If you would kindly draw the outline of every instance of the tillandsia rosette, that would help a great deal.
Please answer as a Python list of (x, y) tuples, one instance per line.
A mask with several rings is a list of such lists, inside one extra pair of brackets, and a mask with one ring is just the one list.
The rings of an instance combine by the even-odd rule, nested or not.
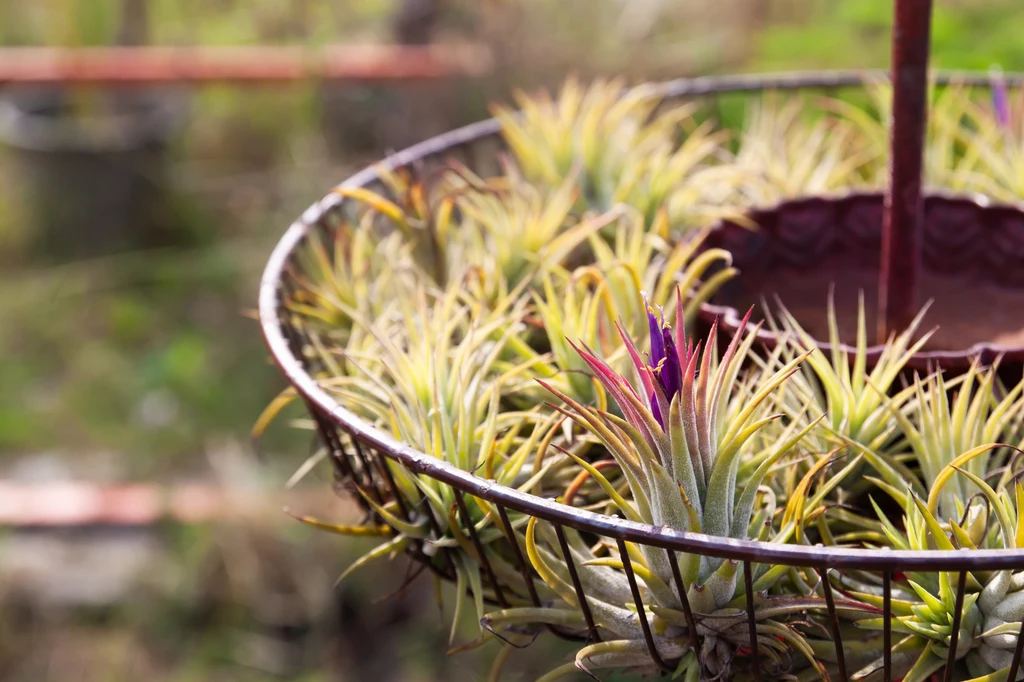
[(580, 199), (585, 207), (605, 210), (623, 202), (638, 210), (649, 225), (659, 210), (669, 210), (673, 226), (682, 230), (707, 225), (715, 219), (733, 214), (722, 190), (731, 186), (739, 169), (729, 162), (732, 156), (726, 143), (730, 133), (716, 128), (712, 121), (697, 122), (695, 103), (666, 105), (653, 86), (648, 85), (626, 88), (622, 80), (598, 81), (585, 88), (575, 79), (568, 80), (556, 99), (544, 94), (529, 96), (519, 92), (516, 97), (518, 111), (496, 106), (495, 115), (502, 125), (502, 134), (525, 177), (545, 185), (557, 185), (571, 178), (581, 190)]
[[(782, 531), (774, 526), (777, 493), (767, 483), (778, 465), (817, 423), (790, 426), (772, 444), (752, 438), (759, 430), (782, 416), (764, 414), (773, 392), (797, 371), (804, 355), (746, 377), (741, 371), (757, 332), (745, 333), (746, 322), (719, 359), (714, 326), (703, 346), (686, 338), (681, 325), (673, 329), (651, 309), (647, 311), (651, 350), (645, 357), (621, 326), (619, 330), (632, 362), (632, 382), (586, 348), (575, 348), (622, 416), (578, 401), (545, 383), (562, 405), (555, 408), (595, 437), (609, 458), (593, 463), (567, 452), (600, 487), (618, 514), (637, 522), (716, 536), (784, 543), (793, 537), (799, 518), (807, 518), (843, 474), (812, 496), (810, 475), (788, 496)], [(734, 666), (735, 659), (748, 657), (751, 646), (738, 562), (686, 554), (676, 556), (659, 548), (624, 543), (632, 570), (644, 586), (645, 614), (662, 658), (678, 661), (678, 672), (695, 681), (703, 674), (727, 678), (733, 672), (742, 675), (747, 666)], [(578, 670), (608, 667), (644, 672), (656, 670), (645, 645), (644, 630), (624, 573), (624, 558), (607, 540), (588, 547), (581, 536), (567, 531), (571, 555), (604, 641), (580, 649), (575, 662), (558, 668), (543, 679), (555, 679)], [(780, 589), (788, 573), (759, 568), (754, 584), (759, 648), (769, 669), (779, 675), (800, 667), (791, 658), (803, 654), (805, 666), (828, 675), (810, 640), (821, 635), (813, 614), (826, 605), (819, 596)], [(525, 535), (529, 556), (540, 577), (571, 607), (580, 608), (570, 582), (570, 570), (549, 527), (531, 519)], [(548, 619), (535, 611), (507, 610), (488, 616), (488, 627), (522, 626), (524, 620), (565, 625), (565, 608), (552, 608)], [(690, 629), (685, 605), (673, 586), (680, 582), (685, 588), (696, 631)], [(611, 481), (605, 462), (612, 462), (624, 480), (625, 494)], [(861, 612), (865, 606), (843, 601), (839, 609)], [(813, 474), (819, 474), (831, 460), (823, 456)], [(741, 462), (754, 463), (740, 480)], [(676, 318), (683, 319), (682, 304), (677, 301)]]
[(798, 374), (786, 386), (779, 403), (786, 413), (795, 420), (807, 419), (808, 414), (826, 415), (820, 427), (811, 434), (820, 450), (852, 443), (854, 453), (858, 452), (858, 445), (879, 453), (894, 453), (904, 446), (903, 436), (891, 410), (888, 395), (894, 391), (911, 357), (925, 345), (934, 330), (919, 334), (922, 320), (928, 310), (926, 305), (904, 331), (889, 338), (880, 356), (869, 372), (867, 363), (868, 336), (863, 295), (859, 297), (856, 338), (852, 355), (841, 342), (833, 297), (830, 293), (828, 307), (828, 356), (818, 347), (816, 342), (781, 303), (777, 304), (777, 320), (770, 320), (771, 325), (789, 341), (781, 345), (782, 357), (791, 358), (802, 353), (809, 353)]
[(969, 153), (963, 155), (958, 164), (959, 176), (964, 178), (965, 189), (969, 189), (1008, 203), (1018, 203), (1024, 194), (1024, 104), (1021, 88), (1010, 92), (1000, 71), (993, 72), (990, 103), (969, 100), (964, 117), (967, 123), (959, 128), (960, 136)]
[[(515, 362), (536, 359), (526, 380), (520, 384), (516, 397), (536, 404), (545, 402), (550, 396), (544, 389), (529, 379), (530, 375), (543, 378), (581, 402), (589, 404), (599, 397), (585, 362), (573, 347), (571, 339), (597, 349), (613, 367), (627, 360), (626, 348), (615, 328), (615, 321), (630, 320), (628, 332), (635, 335), (647, 321), (642, 312), (646, 303), (640, 291), (650, 291), (651, 301), (664, 305), (672, 300), (678, 288), (684, 295), (683, 319), (686, 325), (695, 319), (700, 305), (736, 272), (727, 251), (713, 248), (701, 249), (706, 233), (702, 232), (670, 245), (667, 239), (668, 220), (665, 212), (660, 212), (654, 224), (648, 228), (637, 213), (624, 206), (615, 210), (613, 242), (609, 244), (599, 234), (591, 234), (588, 243), (596, 262), (570, 269), (559, 267), (545, 269), (530, 292), (534, 302), (534, 321), (543, 332), (533, 344), (517, 344)], [(675, 306), (669, 306), (671, 320), (675, 314)]]
[(737, 199), (748, 205), (770, 205), (789, 198), (846, 192), (867, 186), (880, 165), (884, 166), (884, 154), (880, 155), (856, 126), (841, 118), (830, 114), (821, 107), (810, 106), (800, 96), (787, 96), (772, 92), (751, 102), (734, 160)]
[[(967, 374), (948, 384), (940, 374), (914, 380), (912, 386), (886, 402), (906, 439), (909, 452), (904, 455), (883, 454), (864, 448), (864, 455), (878, 474), (866, 478), (896, 503), (903, 516), (901, 525), (882, 508), (876, 494), (870, 499), (878, 518), (877, 544), (902, 549), (1017, 549), (1024, 540), (1024, 488), (1019, 481), (1018, 453), (1022, 437), (1021, 424), (1024, 413), (1024, 382), (1007, 391), (999, 385), (997, 367), (984, 369), (974, 364)], [(946, 572), (916, 572), (899, 575), (893, 586), (893, 631), (903, 634), (893, 649), (894, 674), (912, 682), (924, 679), (945, 666), (949, 656), (955, 619), (960, 618), (954, 660), (962, 661), (967, 671), (959, 679), (1005, 680), (1024, 615), (1024, 572), (973, 570), (962, 575)], [(850, 573), (843, 576), (843, 584), (858, 598), (877, 605), (882, 604), (878, 578)], [(880, 680), (882, 660), (878, 658), (853, 675), (856, 680)], [(877, 629), (883, 626), (881, 618), (860, 621), (860, 627)], [(964, 591), (962, 607), (957, 616), (957, 593)]]
[[(458, 286), (442, 290), (422, 289), (409, 299), (396, 301), (376, 320), (355, 319), (354, 324), (365, 332), (324, 362), (333, 366), (330, 378), (321, 379), (321, 387), (359, 416), (430, 456), (519, 490), (544, 496), (547, 486), (564, 487), (566, 482), (558, 479), (558, 464), (543, 455), (556, 432), (557, 418), (538, 409), (516, 410), (503, 405), (503, 389), (523, 367), (500, 367), (497, 363), (512, 336), (523, 331), (527, 298), (510, 299), (491, 309)], [(504, 533), (494, 509), (476, 497), (459, 498), (451, 487), (382, 458), (377, 465), (388, 468), (400, 495), (382, 500), (373, 489), (355, 488), (372, 511), (385, 525), (388, 540), (354, 563), (342, 577), (376, 559), (411, 551), (457, 582), (456, 623), (463, 609), (463, 598), (470, 595), (479, 619), (484, 616), (484, 601), (506, 600), (513, 604), (526, 604), (531, 593), (508, 551)], [(479, 552), (487, 552), (489, 576), (483, 573)], [(514, 528), (523, 527), (524, 517), (511, 520)]]
[[(1014, 99), (1019, 106), (1021, 95), (1020, 89), (1011, 94), (1000, 71), (992, 73), (991, 88), (973, 88), (956, 82), (940, 87), (930, 86), (924, 164), (924, 180), (929, 190), (981, 193), (996, 200), (1014, 203), (1024, 197), (1024, 185), (1020, 171), (1024, 162), (1021, 131), (1023, 119), (1014, 113)], [(863, 106), (844, 99), (829, 98), (821, 106), (854, 126), (863, 142), (870, 148), (874, 161), (866, 167), (871, 187), (883, 188), (888, 178), (887, 161), (889, 150), (888, 122), (892, 120), (892, 88), (887, 80), (878, 80), (867, 87), (871, 104)]]

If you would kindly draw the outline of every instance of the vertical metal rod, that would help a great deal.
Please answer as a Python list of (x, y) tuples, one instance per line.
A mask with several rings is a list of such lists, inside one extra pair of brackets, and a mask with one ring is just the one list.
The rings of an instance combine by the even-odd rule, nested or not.
[(957, 652), (961, 620), (966, 588), (966, 571), (961, 571), (959, 574), (955, 604), (955, 610), (953, 615), (952, 628), (952, 632), (950, 638), (950, 645), (943, 678), (944, 682), (951, 682), (954, 666), (957, 659)]
[(892, 682), (892, 633), (891, 592), (891, 573), (886, 570), (883, 574), (883, 678), (883, 682)]
[(650, 655), (652, 659), (658, 667), (667, 672), (673, 672), (675, 668), (667, 664), (661, 656), (656, 647), (649, 623), (646, 616), (646, 612), (624, 539), (616, 538), (619, 553), (636, 608), (644, 638)]
[[(366, 485), (369, 489), (374, 500), (383, 507), (384, 501), (377, 486), (368, 460), (358, 439), (350, 436), (350, 438), (361, 466), (361, 470), (366, 479)], [(339, 437), (339, 448), (341, 442)]]
[(1021, 628), (1018, 634), (1018, 638), (1009, 670), (1007, 678), (1008, 682), (1016, 682), (1022, 655), (1024, 651), (1024, 622), (1022, 622)]
[(519, 571), (523, 578), (530, 597), (532, 602), (536, 607), (540, 607), (541, 603), (534, 584), (533, 577), (526, 563), (526, 561), (505, 508), (501, 505), (497, 505), (499, 516), (504, 528), (506, 536), (513, 549)]
[(751, 666), (753, 678), (756, 682), (760, 682), (761, 678), (761, 670), (759, 656), (759, 648), (757, 637), (752, 571), (751, 565), (749, 561), (744, 561), (743, 566), (744, 582), (746, 594), (746, 606), (751, 654)]
[[(424, 512), (434, 538), (439, 539), (442, 537), (442, 530), (434, 514), (432, 505), (430, 503), (426, 498), (422, 498), (422, 503), (425, 508), (425, 512)], [(451, 563), (450, 556), (449, 558), (449, 563)]]
[(881, 269), (879, 275), (878, 339), (881, 344), (890, 333), (906, 329), (915, 314), (922, 255), (922, 171), (927, 115), (927, 80), (932, 0), (896, 0), (892, 44), (892, 117), (890, 135), (890, 181), (885, 198), (881, 255)]
[(562, 527), (560, 524), (553, 524), (555, 529), (562, 553), (566, 563), (575, 592), (589, 630), (591, 642), (599, 642), (600, 638), (598, 634), (596, 625), (585, 594)]
[(848, 678), (845, 659), (845, 652), (842, 639), (838, 614), (836, 609), (832, 590), (828, 576), (828, 568), (820, 570), (820, 576), (827, 608), (829, 613), (832, 635), (837, 657), (837, 664), (839, 672), (839, 677), (842, 682), (847, 682)]
[(674, 580), (689, 632), (690, 646), (700, 661), (700, 650), (695, 619), (690, 604), (688, 600), (687, 591), (680, 572), (676, 555), (674, 551), (667, 549), (668, 557)]
[(327, 451), (335, 469), (335, 473), (339, 478), (355, 480), (353, 470), (346, 454), (337, 445), (330, 426), (319, 412), (309, 400), (304, 400), (307, 411), (312, 417), (316, 425), (319, 437)]
[[(506, 609), (509, 605), (504, 596), (501, 586), (494, 573), (490, 561), (486, 554), (469, 512), (464, 496), (461, 490), (453, 488), (457, 506), (462, 517), (485, 574), (493, 589), (497, 600), (500, 606)], [(458, 531), (452, 529), (453, 533)]]
[(377, 459), (378, 467), (381, 471), (387, 485), (391, 493), (392, 498), (397, 504), (402, 518), (407, 521), (411, 520), (406, 503), (398, 488), (396, 481), (390, 468), (388, 458), (381, 457)]

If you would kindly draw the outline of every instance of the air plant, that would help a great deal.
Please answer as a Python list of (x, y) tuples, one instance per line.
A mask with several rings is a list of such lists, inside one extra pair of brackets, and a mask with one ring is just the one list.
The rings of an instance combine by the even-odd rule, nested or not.
[[(485, 181), (470, 177), (467, 171), (460, 173), (457, 181), (469, 178), (465, 184), (456, 184), (452, 194), (459, 229), (449, 231), (451, 268), (464, 268), (469, 265), (514, 288), (520, 284), (531, 284), (540, 273), (569, 264), (574, 257), (578, 259), (580, 247), (585, 244), (588, 236), (617, 220), (620, 209), (588, 214), (581, 217), (572, 214), (577, 192), (571, 178), (549, 190), (525, 182), (512, 168), (501, 178)], [(493, 297), (505, 292), (490, 292)]]
[[(366, 331), (359, 344), (333, 350), (323, 363), (334, 368), (334, 376), (320, 380), (323, 388), (349, 409), (398, 440), (463, 470), (478, 472), (497, 483), (544, 495), (545, 477), (557, 467), (542, 454), (555, 434), (556, 417), (539, 410), (508, 410), (502, 404), (503, 384), (523, 369), (514, 367), (498, 370), (497, 360), (511, 337), (523, 330), (527, 298), (508, 299), (492, 309), (455, 285), (441, 291), (422, 288), (408, 300), (395, 300), (377, 320), (354, 317), (354, 325)], [(357, 488), (369, 509), (390, 528), (386, 541), (352, 564), (342, 576), (377, 559), (411, 551), (454, 579), (458, 588), (457, 620), (464, 607), (463, 596), (470, 594), (479, 618), (484, 616), (484, 599), (495, 599), (496, 587), (482, 579), (481, 559), (467, 526), (471, 523), (505, 599), (515, 604), (525, 604), (529, 591), (504, 546), (505, 529), (497, 525), (494, 510), (484, 501), (468, 496), (461, 511), (453, 488), (382, 458), (378, 465), (389, 469), (399, 496), (383, 499), (371, 488)], [(520, 528), (526, 519), (514, 516), (513, 527)], [(354, 458), (349, 465), (358, 468), (363, 464)], [(362, 475), (379, 476), (376, 472), (362, 471)]]
[(826, 415), (822, 428), (814, 434), (820, 439), (817, 448), (826, 448), (833, 444), (845, 445), (852, 442), (871, 450), (885, 452), (898, 445), (900, 434), (889, 406), (887, 396), (897, 383), (910, 358), (927, 342), (934, 330), (917, 334), (928, 307), (923, 309), (905, 330), (888, 338), (882, 353), (869, 372), (867, 358), (867, 331), (863, 294), (859, 298), (855, 346), (852, 354), (841, 342), (833, 295), (828, 296), (828, 356), (818, 348), (817, 343), (801, 326), (794, 316), (780, 303), (777, 311), (780, 332), (789, 342), (783, 345), (786, 358), (809, 352), (800, 374), (789, 383), (785, 410), (796, 419), (806, 412), (806, 404), (810, 401), (814, 413)]
[[(597, 482), (622, 516), (637, 522), (723, 537), (787, 541), (794, 527), (779, 539), (773, 534), (774, 494), (761, 486), (777, 464), (816, 425), (793, 426), (764, 452), (748, 452), (753, 435), (780, 415), (763, 415), (761, 408), (776, 389), (798, 370), (803, 355), (752, 379), (740, 374), (756, 334), (740, 330), (720, 359), (715, 351), (716, 329), (712, 328), (703, 350), (686, 338), (680, 326), (673, 330), (650, 309), (646, 314), (651, 342), (649, 358), (643, 359), (633, 340), (619, 327), (637, 378), (632, 382), (587, 349), (576, 347), (601, 389), (611, 397), (625, 418), (584, 404), (545, 383), (564, 406), (555, 408), (592, 434), (610, 455), (626, 481), (629, 495), (622, 495), (599, 468), (567, 452)], [(694, 680), (702, 668), (715, 675), (727, 674), (735, 655), (750, 644), (742, 609), (744, 590), (737, 590), (738, 562), (691, 555), (674, 558), (659, 548), (629, 546), (630, 562), (649, 593), (648, 614), (665, 658), (681, 658), (681, 671)], [(574, 536), (573, 561), (581, 566), (581, 579), (591, 588), (588, 603), (600, 626), (616, 639), (587, 647), (577, 657), (577, 665), (650, 668), (652, 662), (643, 655), (643, 634), (622, 570), (623, 563), (604, 547), (589, 548)], [(799, 627), (787, 625), (786, 617), (822, 607), (815, 599), (780, 600), (764, 597), (756, 609), (765, 657), (781, 667), (787, 646), (805, 653), (811, 665), (821, 667)], [(546, 548), (554, 543), (532, 520), (525, 536), (531, 560), (539, 575), (569, 604), (576, 605), (564, 559)], [(678, 570), (694, 614), (700, 614), (696, 634), (702, 640), (699, 652), (689, 648), (684, 607), (670, 587)], [(743, 458), (757, 459), (758, 464), (743, 481), (737, 478)], [(762, 574), (756, 589), (769, 590), (780, 575)], [(803, 513), (806, 498), (801, 497), (791, 503)], [(680, 297), (676, 303), (677, 320), (684, 316)], [(570, 670), (563, 666), (550, 679)]]
[[(731, 254), (721, 249), (700, 250), (705, 232), (670, 245), (667, 240), (668, 220), (665, 212), (659, 212), (653, 230), (647, 230), (640, 215), (622, 206), (611, 225), (614, 235), (611, 245), (599, 234), (591, 233), (587, 240), (595, 262), (569, 271), (559, 268), (549, 268), (542, 277), (542, 285), (532, 289), (536, 320), (543, 329), (550, 352), (547, 361), (539, 357), (531, 374), (548, 381), (584, 404), (592, 404), (599, 396), (586, 364), (574, 348), (571, 340), (599, 350), (614, 367), (627, 356), (621, 335), (614, 330), (614, 320), (625, 324), (627, 334), (636, 335), (645, 326), (647, 301), (668, 307), (665, 321), (674, 322), (676, 307), (669, 304), (678, 289), (684, 299), (683, 326), (692, 324), (702, 303), (737, 271), (730, 266)], [(519, 390), (544, 400), (545, 394), (535, 384), (521, 386)], [(523, 359), (540, 356), (534, 349), (520, 347)]]
[[(671, 222), (667, 211), (659, 211), (650, 225), (645, 224), (636, 212), (624, 208), (624, 215), (614, 226), (614, 235), (608, 240), (597, 234), (591, 235), (588, 240), (594, 259), (594, 269), (600, 272), (607, 283), (609, 295), (614, 298), (619, 316), (632, 336), (639, 334), (645, 324), (647, 302), (666, 309), (667, 321), (690, 328), (702, 303), (710, 299), (720, 287), (738, 272), (732, 265), (732, 256), (727, 250), (716, 248), (701, 248), (709, 230), (696, 231), (683, 239), (672, 239)], [(675, 308), (671, 303), (676, 288), (685, 294), (684, 316), (681, 321), (674, 320)]]
[(962, 126), (962, 143), (965, 150), (959, 164), (965, 179), (965, 189), (982, 193), (997, 200), (1013, 204), (1020, 202), (1024, 195), (1024, 113), (1023, 91), (1010, 92), (1001, 73), (997, 71), (993, 75), (990, 101), (985, 102), (972, 99), (965, 103), (965, 122)]
[[(982, 167), (981, 158), (1004, 153), (997, 141), (1001, 124), (989, 125), (1000, 120), (1006, 114), (1004, 97), (995, 111), (979, 105), (976, 89), (954, 83), (940, 88), (930, 85), (923, 179), (931, 190), (976, 191), (990, 191), (997, 183), (992, 182), (993, 175)], [(839, 99), (824, 100), (821, 107), (836, 114), (858, 130), (875, 162), (870, 166), (869, 179), (872, 187), (883, 188), (888, 179), (889, 123), (892, 119), (892, 86), (887, 80), (877, 80), (866, 87), (871, 106), (864, 107)], [(993, 92), (999, 92), (997, 82)]]
[(382, 303), (399, 296), (414, 285), (415, 266), (409, 245), (397, 234), (382, 236), (375, 232), (371, 213), (365, 213), (353, 220), (346, 217), (341, 218), (329, 241), (318, 229), (309, 233), (293, 276), (298, 288), (283, 302), (286, 309), (302, 318), (305, 324), (343, 343), (351, 327), (354, 314), (373, 317), (380, 312)]
[(636, 208), (650, 225), (661, 208), (668, 209), (674, 227), (688, 229), (735, 212), (721, 203), (721, 186), (733, 183), (736, 169), (728, 163), (729, 155), (724, 145), (729, 133), (714, 129), (710, 121), (699, 124), (693, 118), (697, 107), (691, 103), (661, 109), (661, 99), (650, 85), (626, 88), (622, 81), (598, 81), (585, 89), (577, 80), (568, 80), (558, 97), (517, 95), (518, 112), (498, 106), (494, 114), (501, 124), (503, 135), (524, 175), (532, 181), (551, 186), (576, 178), (584, 207), (604, 211), (621, 202)]
[[(1019, 547), (1024, 540), (1023, 489), (1009, 465), (1013, 450), (999, 441), (1021, 442), (1024, 382), (997, 398), (998, 382), (995, 368), (981, 369), (976, 363), (956, 384), (956, 396), (949, 401), (950, 386), (939, 373), (924, 380), (919, 378), (899, 397), (885, 400), (912, 453), (910, 457), (882, 454), (864, 448), (865, 455), (880, 474), (866, 478), (895, 501), (904, 513), (904, 529), (899, 528), (872, 498), (879, 521), (880, 542), (899, 549), (994, 549)], [(958, 589), (957, 574), (913, 572), (893, 586), (894, 631), (904, 634), (894, 650), (894, 672), (912, 681), (924, 679), (946, 664)], [(984, 676), (1008, 667), (1024, 610), (1024, 573), (974, 571), (967, 575), (955, 660), (965, 659), (973, 676)], [(858, 597), (879, 604), (878, 585), (864, 576), (855, 588)], [(880, 677), (881, 658), (861, 669), (853, 679), (872, 680)], [(881, 628), (881, 618), (860, 621), (862, 627)], [(847, 588), (859, 578), (845, 576)]]
[(736, 186), (735, 201), (750, 205), (767, 205), (795, 197), (828, 194), (866, 186), (879, 162), (878, 151), (870, 146), (856, 127), (848, 122), (807, 106), (800, 97), (782, 98), (776, 93), (771, 93), (751, 104), (733, 163), (743, 184)]

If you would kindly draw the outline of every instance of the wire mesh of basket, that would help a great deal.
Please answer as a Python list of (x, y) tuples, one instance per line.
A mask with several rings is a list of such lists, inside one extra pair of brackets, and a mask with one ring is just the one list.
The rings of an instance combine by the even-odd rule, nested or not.
[[(606, 540), (618, 553), (651, 660), (666, 673), (676, 670), (676, 662), (660, 650), (645, 613), (645, 600), (627, 548), (628, 543), (663, 550), (674, 570), (672, 587), (685, 615), (690, 642), (697, 648), (697, 626), (676, 558), (685, 554), (739, 561), (746, 602), (743, 614), (749, 633), (749, 672), (755, 681), (772, 676), (763, 667), (757, 628), (756, 577), (772, 566), (809, 568), (819, 576), (816, 592), (824, 601), (839, 679), (849, 680), (837, 599), (843, 597), (829, 576), (852, 572), (872, 575), (881, 592), (882, 639), (878, 644), (884, 664), (874, 679), (893, 680), (893, 584), (909, 571), (947, 574), (956, 587), (956, 607), (953, 613), (944, 680), (952, 679), (962, 608), (971, 571), (1024, 570), (1024, 549), (969, 551), (960, 550), (906, 551), (787, 545), (728, 539), (651, 526), (587, 511), (512, 489), (454, 467), (407, 446), (348, 411), (323, 390), (314, 377), (323, 369), (306, 349), (308, 341), (280, 301), (296, 288), (295, 275), (303, 265), (297, 255), (307, 238), (318, 231), (328, 237), (349, 205), (334, 193), (313, 205), (291, 226), (272, 253), (262, 279), (259, 302), (262, 330), (275, 361), (303, 400), (330, 455), (339, 481), (360, 493), (356, 498), (393, 503), (405, 521), (418, 513), (396, 484), (394, 473), (398, 468), (449, 485), (485, 580), (488, 599), (502, 608), (514, 602), (541, 606), (537, 576), (514, 529), (529, 517), (549, 527), (557, 538), (586, 627), (576, 631), (552, 627), (558, 634), (597, 642), (602, 636), (601, 623), (596, 619), (567, 538), (567, 530)], [(387, 188), (380, 181), (380, 168), (403, 169), (422, 179), (449, 159), (457, 159), (482, 177), (499, 172), (498, 158), (504, 147), (496, 120), (488, 120), (439, 136), (394, 155), (346, 180), (341, 186), (366, 188), (386, 194)], [(697, 100), (714, 111), (723, 96), (777, 90), (823, 93), (861, 86), (881, 73), (830, 72), (675, 80), (661, 85), (654, 94), (669, 101)], [(504, 536), (501, 542), (482, 542), (470, 517), (470, 504), (491, 509)], [(420, 542), (409, 551), (443, 577), (454, 577), (447, 550), (433, 551)], [(491, 561), (497, 554), (516, 568), (523, 581), (513, 586), (498, 578)], [(983, 87), (989, 84), (988, 75), (939, 74), (938, 83), (955, 82)], [(1024, 639), (1022, 626), (1006, 679), (1017, 679)], [(438, 538), (441, 532), (439, 520), (428, 510), (426, 522)], [(1006, 76), (1015, 86), (1024, 83), (1022, 77)]]

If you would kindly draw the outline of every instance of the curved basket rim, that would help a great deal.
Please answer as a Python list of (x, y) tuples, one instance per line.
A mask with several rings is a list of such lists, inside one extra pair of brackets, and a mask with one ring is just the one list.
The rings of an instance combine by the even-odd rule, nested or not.
[[(258, 308), (262, 333), (276, 365), (298, 393), (346, 432), (408, 468), (413, 473), (429, 476), (466, 493), (527, 515), (607, 537), (682, 552), (749, 562), (830, 569), (856, 569), (872, 571), (969, 571), (984, 567), (989, 570), (1024, 568), (1024, 548), (992, 550), (904, 550), (848, 548), (784, 544), (717, 537), (644, 524), (584, 510), (530, 494), (479, 477), (431, 457), (399, 441), (345, 409), (319, 387), (293, 352), (279, 320), (279, 285), (290, 257), (314, 223), (325, 213), (345, 200), (333, 192), (314, 203), (284, 233), (269, 257), (259, 285)], [(778, 89), (853, 87), (887, 75), (879, 71), (830, 71), (676, 79), (655, 85), (651, 96), (670, 97)], [(349, 177), (336, 187), (362, 187), (380, 178), (380, 170), (407, 166), (436, 153), (498, 134), (498, 121), (492, 118), (450, 131), (395, 153)], [(935, 82), (990, 86), (993, 76), (974, 72), (939, 72)], [(1024, 73), (1001, 75), (1005, 82), (1024, 87)]]

